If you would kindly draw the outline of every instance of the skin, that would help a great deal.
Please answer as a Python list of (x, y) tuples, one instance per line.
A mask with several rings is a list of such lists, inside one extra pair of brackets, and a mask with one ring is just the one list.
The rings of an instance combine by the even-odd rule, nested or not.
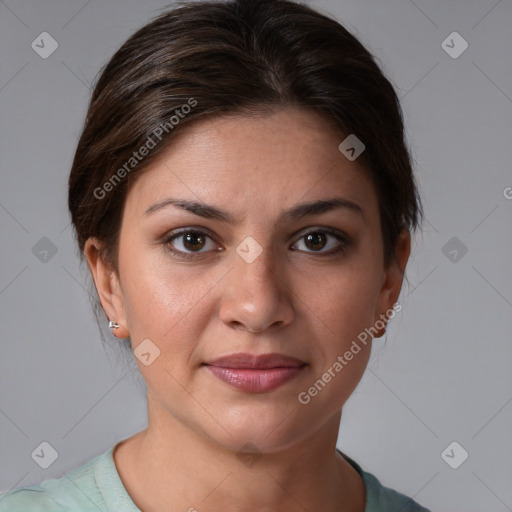
[[(148, 387), (148, 428), (118, 444), (113, 456), (121, 478), (135, 504), (145, 512), (166, 510), (231, 511), (364, 511), (365, 485), (356, 470), (335, 451), (342, 408), (363, 375), (370, 355), (371, 341), (305, 406), (296, 399), (299, 393), (306, 390), (351, 346), (352, 341), (397, 302), (410, 249), (410, 232), (403, 230), (396, 245), (397, 262), (385, 269), (376, 190), (359, 160), (349, 161), (337, 148), (345, 136), (314, 112), (288, 107), (256, 117), (227, 116), (203, 120), (180, 131), (171, 146), (141, 175), (127, 195), (120, 234), (118, 272), (111, 270), (98, 256), (99, 242), (91, 237), (84, 250), (106, 315), (120, 324), (115, 336), (131, 338), (133, 348), (149, 337), (161, 353), (148, 367), (136, 359)], [(216, 379), (201, 363), (236, 352), (287, 354), (307, 363), (299, 375), (271, 392), (247, 393)], [(340, 196), (360, 205), (363, 215), (344, 208), (277, 223), (279, 215), (296, 204)], [(145, 216), (145, 209), (167, 197), (199, 201), (226, 210), (239, 221), (235, 224), (201, 217), (172, 205)], [(322, 226), (336, 229), (348, 236), (350, 243), (338, 255), (322, 256), (341, 244), (337, 238), (327, 233), (324, 240), (308, 242), (304, 235), (321, 231)], [(187, 246), (183, 236), (166, 244), (166, 235), (179, 228), (198, 228), (208, 236)], [(237, 254), (236, 249), (248, 235), (262, 247), (262, 253), (250, 264)], [(252, 466), (242, 463), (237, 454), (248, 441), (258, 448), (258, 457)], [(180, 259), (169, 251), (168, 246), (200, 256), (195, 260)]]

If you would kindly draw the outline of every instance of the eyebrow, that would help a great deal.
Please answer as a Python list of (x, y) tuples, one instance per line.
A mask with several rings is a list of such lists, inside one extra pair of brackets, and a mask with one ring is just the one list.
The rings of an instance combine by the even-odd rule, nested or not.
[[(279, 218), (278, 222), (289, 221), (295, 221), (307, 216), (318, 215), (337, 209), (344, 209), (356, 213), (365, 218), (363, 210), (358, 204), (348, 199), (340, 197), (334, 197), (298, 204), (290, 209), (283, 212)], [(149, 216), (162, 209), (172, 205), (181, 208), (198, 216), (209, 219), (217, 220), (231, 224), (236, 224), (238, 221), (230, 213), (215, 206), (188, 200), (172, 198), (167, 198), (154, 204), (145, 210), (143, 216)]]

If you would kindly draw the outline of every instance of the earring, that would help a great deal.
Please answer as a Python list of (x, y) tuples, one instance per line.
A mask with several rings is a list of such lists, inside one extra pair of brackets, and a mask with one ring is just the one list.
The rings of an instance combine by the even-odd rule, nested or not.
[(112, 320), (110, 320), (109, 323), (109, 328), (112, 330), (114, 330), (120, 327), (118, 323)]

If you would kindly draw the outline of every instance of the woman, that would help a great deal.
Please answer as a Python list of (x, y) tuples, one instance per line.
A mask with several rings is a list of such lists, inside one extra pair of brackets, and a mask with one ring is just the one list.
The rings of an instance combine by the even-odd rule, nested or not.
[(366, 49), (336, 21), (289, 0), (236, 0), (187, 3), (166, 13), (136, 32), (109, 61), (96, 85), (69, 178), (69, 206), (82, 261), (87, 261), (104, 317), (114, 335), (134, 354), (148, 390), (148, 427), (62, 477), (6, 493), (0, 502), (0, 511), (65, 511), (255, 510), (390, 511), (427, 511), (412, 499), (386, 487), (336, 447), (342, 407), (363, 376), (374, 338), (382, 336), (396, 309), (410, 250), (411, 232), (418, 227), (422, 211), (405, 140), (400, 107), (395, 92)]

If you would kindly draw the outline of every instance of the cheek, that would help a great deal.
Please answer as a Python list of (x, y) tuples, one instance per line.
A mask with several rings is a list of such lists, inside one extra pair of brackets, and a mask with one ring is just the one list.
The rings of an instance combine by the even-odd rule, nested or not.
[[(305, 304), (304, 314), (315, 320), (318, 327), (324, 331), (326, 336), (330, 340), (336, 339), (336, 343), (329, 342), (331, 350), (342, 348), (343, 344), (348, 343), (373, 322), (379, 291), (380, 275), (373, 269), (371, 264), (365, 264), (360, 260), (346, 265), (341, 265), (330, 272), (324, 272), (315, 279), (306, 276), (297, 290), (297, 294)], [(373, 268), (379, 268), (374, 264)]]
[(371, 294), (358, 287), (354, 289), (346, 287), (341, 293), (339, 289), (331, 294), (330, 301), (325, 300), (324, 305), (319, 305), (318, 314), (322, 319), (315, 334), (315, 359), (311, 369), (311, 374), (300, 390), (301, 394), (297, 396), (299, 403), (304, 404), (319, 416), (330, 413), (334, 414), (348, 399), (360, 381), (366, 369), (371, 352), (372, 336), (364, 330), (370, 326), (372, 309), (369, 299)]
[(161, 351), (161, 360), (175, 368), (180, 360), (188, 359), (208, 322), (211, 306), (208, 293), (213, 284), (220, 278), (183, 266), (170, 264), (162, 254), (148, 254), (143, 258), (125, 258), (122, 270), (125, 310), (133, 347), (146, 338), (151, 339)]
[(372, 337), (365, 329), (372, 325), (378, 292), (379, 277), (368, 263), (359, 258), (357, 262), (341, 266), (321, 281), (325, 283), (313, 296), (309, 285), (309, 299), (303, 314), (307, 315), (315, 325), (315, 363), (311, 369), (313, 373), (301, 391), (305, 393), (305, 400), (311, 400), (310, 407), (316, 410), (329, 410), (333, 413), (344, 404), (359, 382), (366, 368), (370, 356)]

